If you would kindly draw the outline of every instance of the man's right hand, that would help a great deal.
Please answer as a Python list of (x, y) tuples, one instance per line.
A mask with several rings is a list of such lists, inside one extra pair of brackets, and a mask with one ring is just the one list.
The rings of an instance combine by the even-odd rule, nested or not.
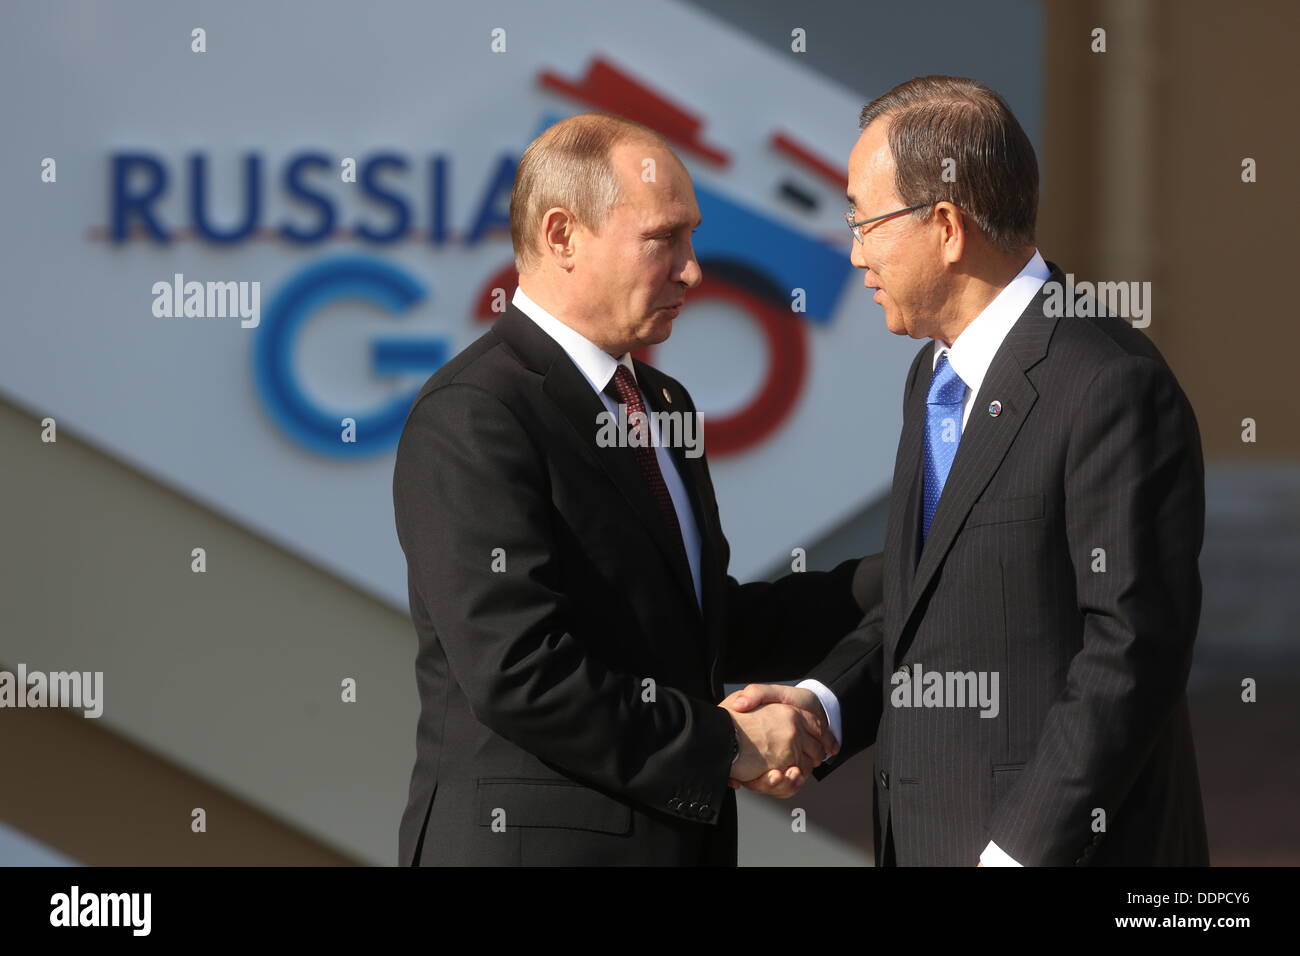
[(797, 792), (812, 769), (838, 750), (838, 743), (830, 732), (819, 701), (809, 691), (777, 685), (752, 685), (730, 696), (719, 705), (729, 711), (735, 725), (740, 753), (731, 770), (731, 779), (759, 792), (787, 798)]

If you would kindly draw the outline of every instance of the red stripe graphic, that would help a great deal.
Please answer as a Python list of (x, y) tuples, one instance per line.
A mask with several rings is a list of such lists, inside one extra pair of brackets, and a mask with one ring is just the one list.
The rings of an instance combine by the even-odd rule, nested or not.
[(575, 83), (549, 70), (543, 71), (539, 76), (540, 85), (603, 111), (617, 114), (640, 123), (655, 130), (675, 144), (717, 165), (726, 166), (730, 161), (729, 153), (700, 141), (702, 122), (700, 118), (615, 66), (605, 58), (597, 56), (589, 64), (585, 75), (580, 82)]

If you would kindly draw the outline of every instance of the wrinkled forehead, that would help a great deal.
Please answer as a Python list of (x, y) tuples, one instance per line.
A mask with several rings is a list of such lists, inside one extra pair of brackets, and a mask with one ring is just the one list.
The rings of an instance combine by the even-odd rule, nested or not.
[(888, 118), (881, 118), (872, 123), (860, 135), (849, 156), (847, 197), (851, 206), (860, 212), (879, 212), (876, 207), (890, 202), (897, 198), (895, 191), (895, 166), (888, 142)]

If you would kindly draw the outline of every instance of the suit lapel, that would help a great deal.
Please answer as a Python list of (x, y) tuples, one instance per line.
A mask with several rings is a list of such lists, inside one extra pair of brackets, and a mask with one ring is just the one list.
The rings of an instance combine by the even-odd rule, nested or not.
[(598, 448), (595, 440), (598, 428), (598, 416), (606, 410), (602, 400), (560, 346), (512, 304), (494, 327), (527, 366), (543, 375), (543, 391), (558, 408), (573, 430), (586, 458), (597, 463), (621, 493), (632, 512), (650, 534), (692, 607), (699, 608), (686, 558), (670, 530), (637, 465), (632, 448)]
[[(718, 555), (718, 546), (707, 520), (708, 511), (704, 507), (701, 490), (705, 487), (703, 454), (695, 458), (687, 457), (685, 448), (677, 443), (669, 445), (668, 451), (686, 490), (692, 513), (681, 517), (685, 520), (693, 520), (700, 539), (700, 561), (702, 614), (715, 606), (720, 595), (716, 592), (717, 584), (710, 572)], [(637, 379), (650, 412), (676, 412), (686, 414), (685, 396), (673, 394), (675, 389), (655, 368), (634, 359)], [(681, 558), (680, 564), (694, 602), (695, 594), (688, 562), (679, 549), (673, 548)]]
[[(711, 685), (716, 684), (717, 668), (724, 651), (726, 635), (724, 599), (726, 590), (727, 566), (722, 528), (709, 518), (716, 511), (704, 453), (694, 458), (688, 457), (682, 447), (671, 447), (670, 452), (689, 496), (700, 543), (700, 566), (702, 609), (706, 641), (706, 649)], [(650, 408), (655, 411), (685, 411), (689, 402), (678, 386), (655, 368), (636, 361), (636, 374)]]
[[(1025, 373), (1044, 357), (1057, 319), (1044, 316), (1042, 306), (1044, 295), (1041, 290), (1008, 333), (993, 360), (976, 397), (918, 563), (895, 637), (905, 634), (911, 620), (973, 506), (1001, 464), (1039, 395)], [(989, 414), (988, 407), (995, 400), (1001, 403), (1001, 411), (996, 417)], [(1053, 271), (1047, 282), (1063, 280), (1058, 269), (1049, 264)], [(914, 468), (921, 472), (919, 459), (922, 452), (919, 440)], [(924, 414), (923, 398), (919, 416), (923, 429)], [(919, 538), (916, 523), (912, 533)]]
[[(889, 558), (889, 572), (886, 576), (886, 607), (902, 610), (906, 605), (915, 571), (917, 549), (922, 446), (925, 417), (925, 400), (933, 352), (932, 348), (922, 360), (911, 390), (905, 399), (904, 418), (891, 488), (891, 504), (886, 535), (885, 553)], [(887, 632), (887, 639), (898, 632), (891, 627)]]

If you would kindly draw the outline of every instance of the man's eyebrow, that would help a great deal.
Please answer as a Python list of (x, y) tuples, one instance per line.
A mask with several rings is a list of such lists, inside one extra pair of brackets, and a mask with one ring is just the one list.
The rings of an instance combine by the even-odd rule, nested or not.
[[(686, 220), (675, 220), (654, 225), (647, 227), (647, 233), (656, 233), (668, 231), (677, 231), (691, 225), (690, 221)], [(692, 228), (698, 228), (703, 222), (702, 216), (694, 221)]]

